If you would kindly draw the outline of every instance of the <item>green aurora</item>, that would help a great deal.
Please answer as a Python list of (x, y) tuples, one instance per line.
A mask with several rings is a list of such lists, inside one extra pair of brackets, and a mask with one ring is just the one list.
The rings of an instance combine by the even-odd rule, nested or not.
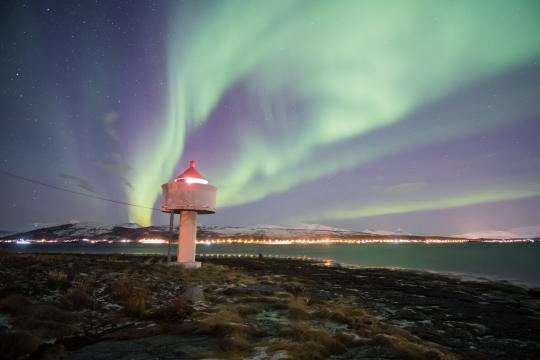
[(357, 208), (341, 209), (334, 209), (320, 213), (304, 214), (296, 220), (301, 221), (316, 219), (350, 219), (393, 214), (408, 212), (412, 212), (441, 209), (446, 209), (498, 201), (511, 200), (531, 197), (540, 196), (540, 185), (532, 186), (526, 185), (520, 188), (515, 185), (507, 187), (498, 187), (491, 189), (484, 189), (478, 188), (475, 192), (469, 193), (458, 193), (421, 200), (368, 204)]
[[(281, 129), (279, 139), (266, 137), (263, 131), (246, 127), (238, 136), (238, 148), (223, 166), (209, 175), (219, 189), (218, 206), (227, 207), (251, 203), (330, 174), (335, 174), (415, 146), (444, 141), (499, 125), (509, 118), (486, 119), (472, 126), (465, 121), (446, 124), (445, 128), (426, 128), (425, 133), (395, 138), (383, 144), (361, 145), (374, 132), (395, 126), (420, 107), (443, 97), (462, 87), (512, 69), (540, 56), (540, 1), (513, 1), (511, 10), (508, 1), (288, 1), (225, 1), (191, 4), (189, 10), (184, 6), (171, 17), (171, 34), (168, 45), (168, 100), (161, 127), (153, 133), (145, 134), (145, 143), (133, 154), (134, 173), (128, 199), (132, 203), (153, 207), (160, 194), (160, 185), (170, 179), (182, 155), (187, 137), (205, 124), (223, 97), (239, 83), (243, 83), (267, 113), (264, 126)], [(316, 218), (340, 219), (459, 206), (539, 195), (537, 187), (524, 189), (520, 181), (500, 189), (477, 192), (474, 188), (451, 197), (442, 197), (417, 201), (404, 200), (393, 203), (375, 203), (356, 208), (334, 208), (316, 214)], [(147, 226), (151, 221), (151, 211), (140, 208), (130, 208), (130, 220)], [(306, 111), (292, 112), (287, 109), (292, 102)], [(347, 151), (339, 151), (340, 143), (354, 143)]]

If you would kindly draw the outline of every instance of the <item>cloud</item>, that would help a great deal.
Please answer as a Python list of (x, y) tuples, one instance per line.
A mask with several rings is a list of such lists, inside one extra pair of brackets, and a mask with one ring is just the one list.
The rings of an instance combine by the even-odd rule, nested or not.
[(109, 138), (114, 141), (119, 141), (119, 137), (114, 127), (115, 123), (119, 120), (120, 114), (117, 112), (113, 111), (106, 113), (103, 118), (103, 122), (105, 125), (105, 131)]
[(123, 181), (124, 185), (130, 189), (133, 189), (133, 185), (127, 180), (128, 176), (132, 169), (128, 164), (123, 161), (123, 156), (119, 153), (110, 153), (104, 156), (105, 160), (98, 160), (94, 164), (107, 173), (111, 175), (119, 178)]
[(131, 169), (130, 166), (125, 163), (106, 162), (104, 161), (99, 160), (94, 163), (103, 170), (110, 174), (114, 176), (122, 177), (123, 178), (127, 176)]
[(111, 161), (119, 163), (121, 162), (123, 158), (121, 154), (119, 153), (110, 153), (105, 156), (106, 159), (110, 159)]
[(82, 189), (95, 194), (99, 194), (96, 190), (94, 186), (92, 185), (86, 180), (80, 177), (73, 175), (64, 173), (60, 173), (59, 176), (64, 179), (67, 180)]

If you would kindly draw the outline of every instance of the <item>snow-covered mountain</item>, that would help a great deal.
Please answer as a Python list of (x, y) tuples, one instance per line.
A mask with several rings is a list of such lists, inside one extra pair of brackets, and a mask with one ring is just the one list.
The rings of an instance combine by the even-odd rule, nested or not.
[(512, 233), (524, 238), (540, 238), (540, 225), (536, 225), (538, 226), (530, 226), (515, 228), (508, 230)]
[(455, 235), (451, 236), (457, 238), (470, 239), (517, 239), (522, 237), (512, 232), (506, 231), (490, 230), (488, 231), (482, 231)]
[(141, 228), (142, 226), (136, 223), (126, 222), (128, 223), (122, 223), (115, 226), (119, 227), (135, 229)]
[[(199, 240), (212, 239), (235, 239), (239, 240), (254, 239), (310, 239), (314, 240), (329, 239), (385, 239), (392, 240), (396, 238), (418, 240), (432, 239), (436, 238), (449, 240), (455, 238), (476, 240), (477, 239), (506, 239), (537, 238), (537, 236), (529, 236), (536, 234), (540, 227), (519, 228), (517, 232), (503, 231), (485, 231), (456, 235), (452, 237), (432, 236), (423, 236), (413, 235), (401, 229), (389, 230), (368, 230), (361, 232), (336, 228), (315, 224), (302, 224), (295, 227), (286, 227), (271, 225), (259, 225), (239, 227), (225, 226), (211, 226), (199, 225), (198, 230), (198, 236)], [(136, 224), (130, 223), (115, 225), (107, 225), (85, 222), (71, 222), (71, 223), (39, 228), (29, 231), (13, 234), (0, 234), (0, 239), (9, 240), (17, 239), (34, 240), (44, 239), (62, 241), (68, 241), (88, 239), (93, 240), (101, 240), (120, 241), (125, 239), (136, 240), (147, 238), (158, 238), (165, 239), (171, 236), (167, 225), (159, 226), (142, 227)], [(178, 227), (173, 230), (177, 233)]]
[(9, 236), (7, 235), (13, 234), (13, 231), (3, 230), (0, 229), (0, 237)]
[[(38, 240), (42, 239), (64, 241), (88, 239), (118, 241), (126, 239), (135, 240), (146, 238), (166, 238), (170, 236), (168, 225), (159, 226), (141, 227), (136, 224), (103, 225), (94, 223), (74, 222), (70, 223), (35, 229), (30, 231), (4, 236), (3, 239), (17, 239)], [(315, 224), (302, 224), (293, 228), (271, 225), (260, 225), (240, 227), (222, 226), (211, 226), (199, 225), (198, 230), (198, 239), (217, 239), (222, 238), (247, 239), (251, 238), (258, 239), (325, 239), (329, 238), (338, 239), (365, 237), (371, 238), (381, 236)], [(175, 233), (179, 229), (175, 227)]]
[(259, 225), (240, 227), (214, 226), (199, 226), (199, 232), (203, 232), (212, 233), (216, 235), (235, 237), (254, 237), (265, 238), (310, 237), (339, 236), (355, 232), (350, 230), (335, 228), (317, 224), (303, 224), (293, 227), (285, 227), (279, 226), (262, 224), (264, 225)]
[(329, 231), (350, 232), (353, 230), (351, 230), (340, 228), (331, 227), (319, 224), (310, 224), (302, 223), (297, 226), (293, 227), (295, 228), (307, 230), (322, 231)]
[(379, 235), (388, 235), (386, 236), (395, 235), (403, 235), (407, 236), (412, 234), (400, 228), (396, 228), (398, 229), (390, 230), (380, 230), (368, 229), (364, 230), (365, 233)]

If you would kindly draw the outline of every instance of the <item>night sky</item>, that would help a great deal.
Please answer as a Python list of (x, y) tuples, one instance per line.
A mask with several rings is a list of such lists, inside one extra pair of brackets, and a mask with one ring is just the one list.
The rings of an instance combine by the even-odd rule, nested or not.
[[(1, 93), (0, 169), (41, 182), (84, 193), (148, 207), (159, 207), (161, 186), (183, 170), (191, 158), (197, 161), (199, 171), (218, 187), (218, 214), (199, 218), (202, 224), (228, 225), (316, 223), (359, 230), (367, 228), (402, 229), (419, 234), (451, 234), (540, 224), (540, 1), (359, 1), (115, 1), (1, 1), (0, 67)], [(0, 229), (16, 230), (34, 223), (61, 223), (74, 220), (108, 223), (136, 222), (143, 225), (166, 223), (169, 216), (143, 208), (121, 205), (63, 192), (0, 174)]]

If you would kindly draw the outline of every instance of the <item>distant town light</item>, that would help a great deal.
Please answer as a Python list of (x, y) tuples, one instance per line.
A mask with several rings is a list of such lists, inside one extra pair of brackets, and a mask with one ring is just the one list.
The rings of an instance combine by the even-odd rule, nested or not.
[(167, 241), (163, 239), (151, 238), (149, 239), (142, 239), (138, 240), (139, 243), (144, 244), (166, 244), (167, 242)]

